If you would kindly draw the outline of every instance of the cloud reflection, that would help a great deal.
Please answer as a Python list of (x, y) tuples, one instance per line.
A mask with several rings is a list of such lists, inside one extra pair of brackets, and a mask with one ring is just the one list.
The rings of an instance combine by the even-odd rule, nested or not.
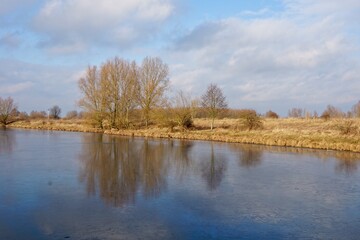
[(89, 134), (84, 135), (82, 152), (79, 157), (82, 166), (80, 174), (80, 181), (86, 183), (86, 188), (89, 195), (98, 195), (108, 204), (119, 207), (128, 204), (134, 203), (140, 193), (145, 199), (159, 196), (167, 187), (167, 178), (169, 169), (172, 163), (175, 167), (177, 172), (180, 176), (187, 172), (191, 161), (189, 152), (192, 147), (192, 143), (183, 141), (153, 141), (145, 139), (121, 138), (97, 134)]
[(3, 128), (0, 127), (0, 154), (3, 153), (12, 153), (14, 148), (16, 144), (15, 134), (10, 130)]

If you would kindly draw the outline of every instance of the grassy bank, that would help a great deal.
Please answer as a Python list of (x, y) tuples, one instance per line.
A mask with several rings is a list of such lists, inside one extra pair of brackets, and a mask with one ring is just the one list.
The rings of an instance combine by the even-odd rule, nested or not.
[(170, 138), (200, 140), (206, 140), (227, 142), (248, 143), (275, 146), (286, 146), (317, 149), (338, 150), (345, 151), (360, 152), (360, 119), (338, 119), (326, 121), (322, 119), (265, 119), (263, 128), (259, 130), (242, 130), (238, 128), (238, 120), (234, 119), (223, 119), (215, 121), (215, 129), (210, 131), (210, 121), (206, 119), (195, 119), (194, 122), (195, 127), (191, 130), (181, 131), (176, 128), (172, 130), (156, 126), (152, 126), (148, 128), (143, 128), (127, 130), (103, 130), (92, 127), (86, 120), (37, 120), (18, 122), (11, 125), (11, 127), (18, 128), (68, 131), (91, 132), (103, 132), (107, 134), (112, 134), (128, 136), (135, 136), (161, 138)]

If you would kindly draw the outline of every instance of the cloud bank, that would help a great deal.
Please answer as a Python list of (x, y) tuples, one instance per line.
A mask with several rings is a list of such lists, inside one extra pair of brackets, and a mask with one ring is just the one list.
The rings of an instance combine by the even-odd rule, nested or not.
[(84, 0), (50, 0), (42, 7), (37, 15), (34, 19), (32, 25), (35, 31), (43, 35), (43, 39), (38, 46), (45, 48), (51, 53), (62, 54), (74, 53), (86, 50), (94, 44), (104, 46), (108, 46), (122, 48), (130, 47), (141, 42), (145, 42), (157, 35), (160, 28), (172, 15), (175, 7), (172, 1), (168, 0), (137, 0), (127, 1), (105, 0), (96, 2)]
[[(178, 38), (171, 46), (168, 52), (168, 57), (173, 64), (173, 82), (176, 87), (188, 89), (197, 94), (204, 90), (204, 83), (215, 83), (222, 87), (229, 99), (230, 105), (234, 107), (253, 107), (264, 111), (274, 108), (284, 114), (290, 107), (305, 107), (312, 111), (319, 107), (324, 107), (328, 104), (345, 105), (350, 102), (354, 103), (358, 100), (360, 88), (359, 79), (360, 73), (359, 42), (354, 41), (349, 32), (344, 16), (338, 13), (333, 15), (332, 11), (339, 5), (337, 1), (330, 1), (330, 6), (325, 2), (320, 1), (313, 4), (309, 1), (286, 1), (286, 9), (283, 13), (268, 17), (244, 19), (235, 17), (204, 22), (190, 30), (183, 36)], [(343, 11), (356, 7), (360, 11), (360, 6), (357, 1), (349, 1), (349, 6), (340, 6)]]

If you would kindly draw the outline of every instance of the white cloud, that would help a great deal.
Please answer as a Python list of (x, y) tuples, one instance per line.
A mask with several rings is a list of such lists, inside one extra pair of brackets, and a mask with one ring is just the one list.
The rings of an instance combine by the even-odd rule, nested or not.
[(29, 112), (32, 110), (44, 110), (54, 105), (59, 105), (65, 112), (76, 108), (76, 102), (79, 100), (80, 96), (76, 83), (81, 73), (85, 66), (79, 67), (51, 66), (43, 64), (35, 64), (14, 60), (4, 59), (0, 59), (0, 95), (13, 97), (14, 99), (19, 105), (20, 110)]
[(19, 46), (21, 42), (20, 36), (19, 32), (15, 31), (13, 32), (9, 32), (5, 34), (2, 37), (0, 34), (0, 47), (3, 46), (7, 47), (8, 48), (15, 48)]
[(20, 7), (24, 7), (29, 5), (33, 3), (34, 3), (35, 0), (1, 0), (0, 9), (0, 15), (4, 15)]
[[(230, 18), (202, 23), (175, 41), (168, 51), (166, 56), (167, 60), (178, 66), (173, 73), (174, 85), (181, 88), (185, 86), (200, 95), (211, 82), (220, 84), (227, 96), (232, 107), (248, 107), (263, 106), (262, 111), (266, 111), (269, 105), (282, 102), (281, 107), (306, 107), (311, 109), (315, 106), (324, 106), (328, 104), (341, 105), (350, 105), (358, 101), (360, 88), (358, 76), (360, 76), (360, 57), (359, 53), (360, 43), (351, 38), (344, 24), (338, 24), (337, 16), (330, 16), (328, 11), (318, 11), (318, 4), (311, 5), (309, 1), (296, 1), (298, 5), (292, 7), (291, 11), (287, 7), (284, 13), (269, 17), (253, 18), (245, 20), (241, 18)], [(353, 1), (348, 0), (354, 5), (359, 12), (360, 6)], [(335, 8), (336, 2), (331, 0), (332, 8)], [(348, 25), (359, 24), (349, 21)], [(327, 6), (325, 0), (322, 5)], [(307, 7), (314, 10), (303, 9)], [(286, 112), (287, 108), (280, 111)]]
[(27, 81), (29, 82), (24, 82), (8, 85), (0, 85), (0, 94), (7, 95), (13, 94), (16, 93), (21, 92), (30, 88), (33, 84), (34, 83)]
[(316, 1), (310, 0), (283, 0), (283, 1), (287, 8), (288, 12), (297, 14), (308, 15), (317, 15), (321, 16), (331, 14), (344, 16), (344, 14), (348, 15), (350, 14), (354, 14), (358, 13), (358, 9), (360, 8), (360, 2), (357, 0), (341, 0), (343, 1), (335, 0), (320, 0)]
[(139, 42), (146, 41), (157, 33), (160, 27), (173, 13), (175, 7), (172, 0), (132, 0), (124, 1), (110, 0), (96, 1), (98, 2), (83, 0), (49, 0), (41, 9), (39, 13), (35, 18), (33, 24), (33, 28), (38, 32), (44, 34), (44, 40), (40, 45), (46, 47), (55, 48), (60, 51), (63, 47), (65, 54), (70, 49), (79, 50), (78, 46), (90, 46), (93, 44), (101, 44), (122, 47), (128, 47), (134, 45)]

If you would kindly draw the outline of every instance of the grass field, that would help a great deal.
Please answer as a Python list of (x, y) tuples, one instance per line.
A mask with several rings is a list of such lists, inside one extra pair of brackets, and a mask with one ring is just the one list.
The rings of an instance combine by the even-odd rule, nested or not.
[(250, 131), (239, 127), (239, 120), (235, 119), (220, 119), (215, 121), (214, 130), (210, 130), (210, 119), (194, 119), (194, 127), (188, 130), (172, 129), (152, 125), (148, 128), (129, 129), (121, 130), (103, 130), (92, 127), (86, 120), (35, 120), (13, 123), (10, 127), (21, 128), (55, 130), (69, 131), (92, 132), (103, 132), (107, 134), (114, 134), (132, 136), (187, 139), (247, 143), (275, 146), (285, 146), (305, 148), (335, 150), (360, 152), (360, 119), (332, 119), (326, 121), (322, 119), (304, 119), (283, 118), (279, 119), (263, 119), (263, 128)]

